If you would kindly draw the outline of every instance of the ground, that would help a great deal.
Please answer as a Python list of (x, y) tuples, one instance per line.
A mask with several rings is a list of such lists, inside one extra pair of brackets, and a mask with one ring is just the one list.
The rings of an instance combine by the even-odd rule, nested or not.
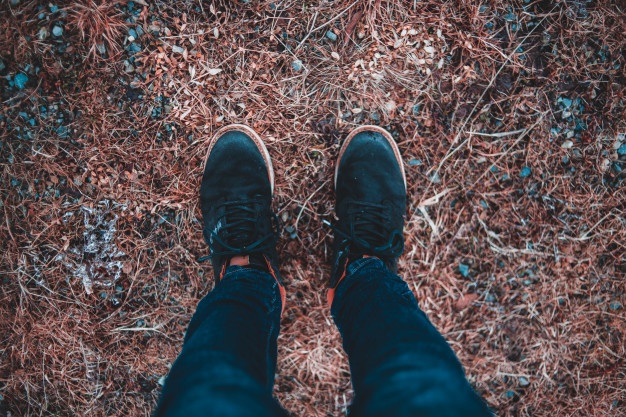
[(409, 199), (400, 272), (414, 291), (421, 306), (458, 354), (471, 383), (500, 416), (616, 416), (626, 408), (626, 240), (625, 7), (622, 1), (527, 0), (457, 1), (362, 0), (282, 1), (36, 1), (4, 0), (0, 1), (0, 195), (0, 416), (35, 415), (139, 416), (151, 413), (196, 304), (213, 286), (210, 264), (198, 262), (207, 252), (198, 204), (201, 167), (212, 132), (229, 123), (247, 123), (263, 135), (274, 161), (277, 181), (274, 205), (283, 226), (279, 249), (288, 296), (281, 327), (275, 395), (296, 416), (343, 416), (352, 396), (347, 361), (324, 299), (332, 233), (322, 222), (333, 219), (332, 174), (341, 139), (356, 125), (377, 124), (393, 133), (406, 163)]

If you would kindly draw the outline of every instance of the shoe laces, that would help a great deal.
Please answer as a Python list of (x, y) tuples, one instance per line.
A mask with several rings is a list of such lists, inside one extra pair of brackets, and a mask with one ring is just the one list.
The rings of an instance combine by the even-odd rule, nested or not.
[(350, 252), (357, 254), (374, 256), (382, 258), (391, 258), (399, 256), (403, 252), (404, 246), (404, 241), (402, 231), (388, 228), (388, 221), (390, 208), (384, 204), (379, 204), (364, 202), (351, 202), (348, 206), (347, 213), (351, 229), (348, 233), (340, 229), (337, 224), (326, 223), (332, 228), (334, 232), (345, 240), (346, 246), (350, 246)]
[(272, 232), (257, 237), (260, 219), (258, 210), (255, 206), (256, 201), (246, 201), (244, 202), (231, 202), (223, 203), (221, 207), (224, 207), (224, 215), (213, 230), (204, 228), (203, 233), (206, 242), (210, 248), (211, 254), (200, 259), (202, 261), (215, 256), (226, 256), (249, 255), (255, 253), (265, 253), (272, 250), (279, 233), (278, 219), (275, 214), (271, 214)]

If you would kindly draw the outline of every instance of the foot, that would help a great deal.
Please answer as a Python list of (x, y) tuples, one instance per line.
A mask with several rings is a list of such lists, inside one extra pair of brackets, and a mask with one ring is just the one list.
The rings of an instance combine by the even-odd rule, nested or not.
[(275, 216), (271, 209), (274, 181), (273, 170), (269, 154), (260, 137), (253, 129), (244, 125), (230, 125), (219, 130), (210, 144), (200, 191), (200, 199), (204, 225), (203, 234), (211, 252), (210, 256), (213, 266), (216, 283), (223, 277), (229, 265), (249, 266), (269, 272), (280, 282), (277, 265), (276, 244), (278, 234)]
[(404, 249), (403, 229), (406, 206), (406, 181), (401, 156), (392, 136), (385, 130), (376, 126), (362, 126), (352, 131), (342, 145), (336, 167), (335, 177), (336, 213), (338, 220), (332, 227), (335, 232), (333, 266), (331, 275), (329, 299), (331, 303), (334, 290), (343, 278), (348, 264), (357, 259), (368, 256), (380, 258), (389, 269), (396, 273), (398, 259)]

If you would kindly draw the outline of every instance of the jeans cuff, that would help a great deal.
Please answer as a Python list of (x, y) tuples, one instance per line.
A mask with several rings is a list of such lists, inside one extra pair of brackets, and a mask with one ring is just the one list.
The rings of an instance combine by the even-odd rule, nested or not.
[(383, 262), (379, 259), (374, 257), (365, 257), (356, 260), (349, 264), (346, 269), (346, 279), (353, 275), (355, 275), (361, 270), (365, 268), (376, 268), (386, 269)]

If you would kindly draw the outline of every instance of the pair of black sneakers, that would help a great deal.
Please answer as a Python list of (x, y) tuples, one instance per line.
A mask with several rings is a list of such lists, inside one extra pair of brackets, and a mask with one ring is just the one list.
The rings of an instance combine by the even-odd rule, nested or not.
[[(274, 172), (269, 154), (259, 135), (250, 127), (243, 125), (231, 125), (220, 129), (210, 143), (201, 186), (200, 195), (204, 226), (203, 235), (210, 248), (216, 283), (222, 278), (229, 265), (247, 266), (269, 272), (280, 283), (276, 245), (278, 237), (278, 220), (270, 208), (274, 189)], [(397, 268), (397, 261), (404, 248), (403, 228), (406, 205), (406, 180), (400, 153), (391, 135), (385, 130), (376, 126), (362, 126), (352, 131), (345, 140), (340, 150), (334, 178), (336, 202), (335, 208), (337, 219), (331, 226), (335, 233), (333, 262), (330, 282), (329, 303), (336, 287), (344, 276), (347, 265), (354, 260), (367, 256), (377, 257), (385, 263), (386, 267), (395, 272)]]

